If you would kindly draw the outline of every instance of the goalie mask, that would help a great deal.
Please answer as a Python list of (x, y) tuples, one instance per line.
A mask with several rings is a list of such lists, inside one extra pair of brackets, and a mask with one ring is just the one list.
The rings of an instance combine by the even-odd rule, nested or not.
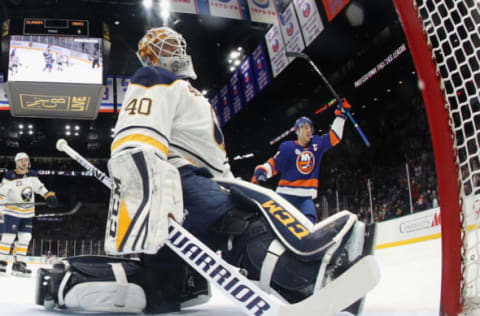
[(194, 80), (198, 77), (197, 76), (194, 70), (191, 58), (186, 52), (186, 42), (182, 35), (168, 27), (157, 27), (149, 30), (138, 43), (138, 48), (137, 55), (143, 66), (160, 66), (176, 74), (181, 78), (190, 78)]

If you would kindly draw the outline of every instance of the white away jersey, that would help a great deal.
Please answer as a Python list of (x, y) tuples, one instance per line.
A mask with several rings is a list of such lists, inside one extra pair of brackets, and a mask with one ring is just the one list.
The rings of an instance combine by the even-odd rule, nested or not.
[[(24, 218), (29, 218), (34, 216), (34, 211), (35, 193), (42, 195), (45, 199), (48, 191), (44, 185), (38, 178), (37, 170), (30, 170), (25, 174), (17, 174), (15, 170), (11, 170), (6, 173), (0, 185), (0, 204), (6, 204), (2, 210), (4, 214)], [(21, 203), (31, 203), (33, 204), (15, 205), (8, 205), (8, 203), (16, 204)]]
[(142, 146), (149, 146), (155, 149), (160, 156), (178, 168), (187, 164), (192, 164), (199, 167), (206, 167), (215, 177), (232, 176), (226, 155), (224, 143), (224, 138), (213, 110), (207, 99), (187, 81), (180, 79), (174, 74), (165, 69), (158, 67), (143, 67), (134, 74), (128, 87), (115, 129), (115, 135), (111, 147), (112, 155), (124, 149)]

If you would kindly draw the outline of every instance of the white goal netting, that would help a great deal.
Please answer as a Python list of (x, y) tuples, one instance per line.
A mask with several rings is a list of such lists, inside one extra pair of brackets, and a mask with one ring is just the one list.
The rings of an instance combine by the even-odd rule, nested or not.
[(458, 175), (457, 181), (460, 193), (459, 199), (461, 206), (460, 220), (462, 245), (461, 254), (462, 258), (460, 290), (459, 300), (466, 314), (471, 314), (474, 309), (480, 309), (480, 245), (479, 225), (480, 213), (480, 61), (480, 0), (412, 0), (430, 48), (445, 101), (445, 108), (448, 112), (454, 147), (455, 159)]

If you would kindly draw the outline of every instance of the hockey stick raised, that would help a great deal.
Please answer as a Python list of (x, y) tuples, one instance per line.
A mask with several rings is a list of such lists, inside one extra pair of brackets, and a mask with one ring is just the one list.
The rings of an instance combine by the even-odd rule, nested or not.
[(69, 216), (75, 214), (80, 208), (82, 204), (81, 202), (77, 202), (74, 207), (70, 210), (66, 212), (53, 213), (39, 214), (34, 216), (34, 218), (49, 217), (56, 217)]
[[(308, 61), (317, 74), (319, 75), (327, 87), (337, 100), (337, 102), (341, 103), (341, 99), (336, 91), (331, 85), (327, 79), (307, 54), (299, 52), (293, 52), (287, 51), (286, 54), (287, 57), (300, 58)], [(351, 114), (347, 110), (346, 114), (360, 135), (367, 147), (370, 147), (370, 143), (357, 123)]]
[[(169, 218), (169, 238), (165, 244), (180, 257), (212, 284), (218, 288), (249, 315), (282, 316), (290, 316), (296, 313), (301, 313), (306, 316), (321, 315), (328, 316), (344, 309), (362, 297), (378, 283), (380, 276), (375, 261), (371, 255), (363, 258), (338, 278), (339, 282), (332, 281), (319, 291), (301, 302), (294, 304), (284, 303), (264, 292), (255, 284), (242, 275), (238, 270), (226, 262), (207, 246), (175, 221)], [(106, 186), (111, 189), (111, 179), (71, 148), (65, 140), (61, 139), (56, 143), (62, 142), (59, 150), (63, 151), (89, 171)], [(337, 294), (342, 291), (342, 295)]]

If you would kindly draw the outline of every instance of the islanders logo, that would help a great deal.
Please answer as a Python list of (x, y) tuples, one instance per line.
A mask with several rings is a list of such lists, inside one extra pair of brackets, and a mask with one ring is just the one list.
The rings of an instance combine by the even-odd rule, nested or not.
[(314, 167), (315, 163), (315, 158), (312, 152), (308, 151), (302, 151), (297, 157), (296, 163), (297, 169), (300, 173), (304, 174), (308, 174), (311, 173)]
[(265, 9), (269, 7), (269, 0), (252, 0), (255, 5), (261, 8)]
[(293, 25), (293, 23), (291, 22), (287, 25), (286, 32), (288, 36), (292, 36), (294, 28)]
[(304, 17), (308, 17), (310, 15), (311, 11), (311, 7), (309, 3), (307, 2), (303, 5), (302, 9), (302, 13)]
[(272, 48), (273, 52), (277, 52), (279, 49), (279, 43), (278, 39), (275, 39), (275, 41), (272, 46)]

